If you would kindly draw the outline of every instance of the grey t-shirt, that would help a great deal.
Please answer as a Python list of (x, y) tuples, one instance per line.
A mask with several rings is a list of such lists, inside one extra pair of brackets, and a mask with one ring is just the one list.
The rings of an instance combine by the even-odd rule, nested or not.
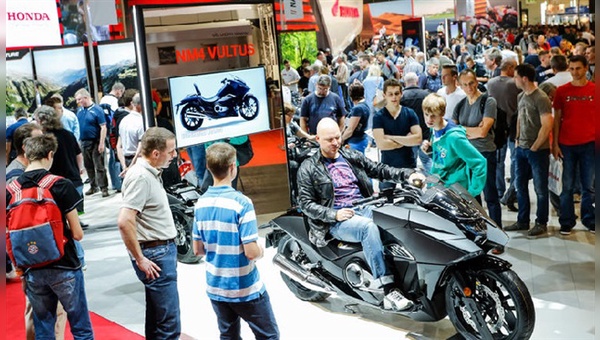
[[(541, 125), (541, 116), (545, 114), (552, 114), (552, 105), (550, 100), (546, 94), (539, 89), (535, 89), (532, 93), (528, 95), (524, 93), (519, 94), (518, 99), (519, 129), (518, 146), (522, 148), (529, 149), (533, 144), (537, 138)], [(539, 149), (549, 149), (549, 140), (547, 139)]]
[(505, 76), (498, 76), (500, 77), (495, 77), (489, 80), (486, 86), (488, 90), (489, 95), (495, 99), (497, 103), (497, 107), (506, 112), (507, 123), (510, 123), (513, 115), (517, 112), (517, 96), (522, 90), (518, 89), (513, 78)]
[[(465, 127), (478, 127), (485, 116), (496, 120), (497, 114), (497, 104), (495, 99), (489, 96), (485, 104), (484, 113), (480, 112), (482, 95), (480, 95), (471, 106), (468, 101), (468, 96), (465, 100), (464, 105), (460, 105), (460, 101), (456, 107), (452, 119)], [(481, 138), (469, 139), (472, 145), (480, 152), (491, 152), (496, 150), (496, 147), (494, 143), (494, 137), (493, 126), (488, 132), (487, 137)]]
[(160, 173), (157, 169), (153, 167), (141, 156), (137, 161), (128, 171), (123, 181), (122, 190), (123, 201), (122, 207), (131, 209), (138, 212), (136, 217), (137, 225), (137, 238), (139, 242), (162, 240), (167, 240), (175, 238), (177, 233), (166, 192), (162, 185)]

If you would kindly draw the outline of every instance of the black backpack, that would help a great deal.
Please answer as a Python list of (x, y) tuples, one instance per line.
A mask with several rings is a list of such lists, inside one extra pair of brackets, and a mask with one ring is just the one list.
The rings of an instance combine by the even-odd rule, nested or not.
[[(507, 113), (498, 107), (497, 108), (497, 117), (492, 128), (494, 133), (494, 143), (497, 149), (502, 148), (506, 144), (509, 132), (507, 121)], [(486, 103), (489, 96), (487, 93), (483, 93), (480, 103), (480, 111), (483, 115), (485, 108)], [(460, 113), (467, 100), (466, 96), (456, 106), (455, 110)]]
[(106, 134), (107, 143), (111, 148), (116, 149), (116, 128), (114, 118), (114, 112), (109, 104), (105, 103), (98, 104), (102, 109), (104, 113), (105, 117), (107, 133)]

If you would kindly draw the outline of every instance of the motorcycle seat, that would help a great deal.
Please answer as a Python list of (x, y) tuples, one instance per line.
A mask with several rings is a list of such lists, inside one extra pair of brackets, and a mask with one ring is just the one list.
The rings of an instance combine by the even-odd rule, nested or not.
[(220, 97), (217, 95), (214, 96), (206, 98), (203, 98), (204, 101), (212, 103), (217, 101)]

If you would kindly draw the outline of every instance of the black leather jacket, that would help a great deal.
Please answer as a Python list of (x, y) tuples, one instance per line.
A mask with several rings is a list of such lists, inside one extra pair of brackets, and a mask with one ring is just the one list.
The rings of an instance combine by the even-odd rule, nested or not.
[[(331, 224), (336, 222), (336, 211), (333, 207), (334, 203), (334, 189), (331, 177), (324, 163), (324, 158), (319, 151), (302, 163), (297, 176), (297, 180), (299, 191), (299, 206), (307, 217), (311, 228), (321, 232), (327, 232)], [(402, 169), (375, 162), (369, 159), (361, 153), (351, 149), (340, 149), (340, 153), (346, 160), (357, 178), (360, 191), (363, 197), (370, 197), (374, 192), (370, 178), (376, 178), (380, 180), (400, 182), (404, 180), (416, 170), (410, 169)]]

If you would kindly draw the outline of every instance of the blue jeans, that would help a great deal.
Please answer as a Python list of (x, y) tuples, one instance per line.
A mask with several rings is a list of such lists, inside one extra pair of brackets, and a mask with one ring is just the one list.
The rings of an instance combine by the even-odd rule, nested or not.
[(54, 269), (52, 268), (31, 270), (25, 275), (26, 285), (26, 294), (33, 308), (36, 339), (55, 339), (55, 333), (56, 313), (58, 301), (62, 304), (67, 314), (73, 338), (77, 340), (86, 339), (93, 339), (94, 337), (87, 304), (83, 274), (80, 269), (76, 270)]
[[(496, 154), (495, 150), (490, 152), (481, 152), (485, 159), (486, 157), (487, 165), (486, 182), (483, 191), (490, 218), (502, 229), (502, 222), (501, 209), (498, 196), (498, 191), (496, 185)], [(481, 195), (477, 195), (476, 199), (481, 205)]]
[(122, 172), (121, 165), (117, 158), (116, 151), (109, 147), (109, 158), (108, 169), (113, 189), (114, 190), (121, 190), (122, 182), (122, 178), (118, 175)]
[(528, 186), (529, 178), (533, 177), (534, 188), (537, 198), (536, 224), (547, 224), (549, 215), (549, 195), (548, 184), (549, 162), (549, 149), (539, 150), (535, 152), (527, 149), (516, 147), (516, 174), (515, 186), (517, 191), (518, 211), (517, 221), (520, 223), (528, 224), (530, 219), (530, 202)]
[(131, 261), (139, 280), (144, 284), (145, 288), (146, 307), (145, 328), (145, 335), (147, 339), (178, 339), (181, 331), (179, 302), (177, 286), (177, 254), (175, 242), (168, 243), (170, 244), (147, 248), (142, 250), (144, 256), (156, 264), (161, 268), (160, 275), (158, 278), (151, 280), (147, 279), (145, 273), (138, 268), (134, 260)]
[(363, 252), (367, 262), (373, 274), (373, 278), (379, 281), (381, 285), (387, 284), (393, 282), (393, 278), (389, 273), (386, 268), (383, 251), (383, 247), (378, 227), (372, 220), (372, 212), (373, 206), (367, 206), (360, 209), (355, 209), (355, 215), (351, 218), (347, 220), (333, 224), (330, 229), (330, 233), (335, 239), (351, 242), (360, 242), (363, 248)]
[(416, 146), (412, 148), (416, 159), (418, 157), (423, 165), (425, 172), (429, 174), (431, 172), (432, 164), (432, 160), (430, 156), (421, 150), (420, 146)]
[[(74, 240), (77, 252), (77, 255), (80, 261), (82, 267), (86, 265), (84, 255), (85, 255), (84, 250), (80, 242), (76, 240)], [(83, 197), (83, 185), (76, 187), (76, 191), (80, 194), (81, 197)]]
[(279, 330), (272, 309), (268, 293), (265, 291), (260, 297), (252, 301), (235, 303), (211, 300), (212, 307), (215, 312), (217, 317), (221, 340), (228, 339), (236, 340), (241, 339), (240, 334), (240, 318), (246, 321), (254, 334), (256, 339), (279, 339)]
[[(497, 164), (496, 173), (496, 184), (498, 192), (498, 198), (502, 198), (506, 190), (505, 171), (505, 162), (508, 145), (508, 142), (500, 149), (496, 149), (496, 160)], [(511, 166), (511, 182), (512, 180), (512, 172), (513, 166)], [(511, 161), (513, 159), (511, 155)], [(513, 147), (514, 149), (514, 142)]]
[(563, 155), (563, 168), (562, 179), (563, 183), (562, 192), (560, 196), (560, 215), (559, 222), (562, 227), (573, 228), (576, 223), (573, 198), (577, 176), (576, 168), (579, 170), (579, 177), (582, 189), (581, 210), (581, 220), (583, 225), (592, 230), (595, 230), (595, 211), (593, 205), (595, 201), (595, 190), (594, 186), (595, 176), (595, 156), (594, 141), (586, 144), (570, 146), (564, 145), (559, 145)]
[(368, 145), (368, 136), (364, 135), (362, 139), (356, 138), (352, 138), (348, 140), (348, 145), (353, 149), (360, 152), (364, 155), (366, 149)]
[(199, 144), (193, 146), (187, 147), (187, 152), (189, 156), (197, 176), (198, 183), (198, 187), (202, 187), (202, 181), (205, 175), (206, 169), (206, 153), (204, 144)]

